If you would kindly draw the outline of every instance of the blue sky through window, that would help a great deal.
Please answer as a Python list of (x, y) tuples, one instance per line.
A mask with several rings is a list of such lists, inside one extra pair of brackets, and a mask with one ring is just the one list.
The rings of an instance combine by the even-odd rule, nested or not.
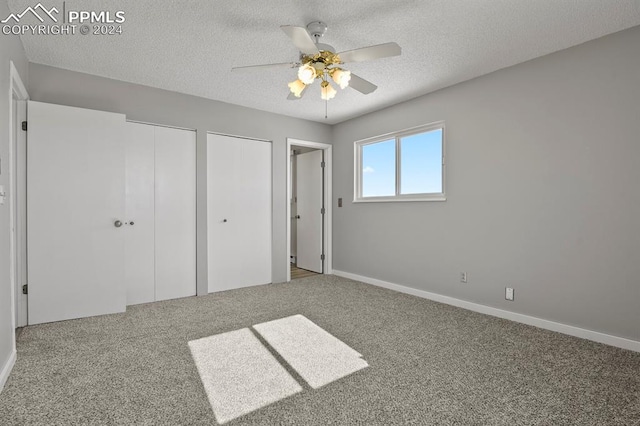
[(395, 139), (362, 146), (362, 197), (391, 196), (395, 195)]
[(409, 136), (401, 139), (401, 194), (442, 193), (442, 128), (428, 132)]
[[(442, 193), (442, 128), (401, 138), (401, 161), (400, 168), (401, 185), (400, 194), (415, 194)], [(362, 146), (362, 197), (396, 196), (396, 143), (395, 139), (388, 140)]]

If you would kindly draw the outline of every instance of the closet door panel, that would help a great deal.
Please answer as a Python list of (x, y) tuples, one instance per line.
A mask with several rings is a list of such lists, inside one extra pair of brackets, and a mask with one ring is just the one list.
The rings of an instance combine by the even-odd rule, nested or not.
[(154, 126), (136, 123), (127, 123), (125, 144), (126, 158), (126, 200), (125, 235), (125, 277), (127, 289), (127, 305), (151, 302), (155, 301), (155, 269), (154, 182), (154, 153), (155, 149), (154, 136)]
[(237, 181), (241, 186), (237, 193), (237, 200), (238, 206), (236, 214), (241, 225), (238, 234), (238, 240), (244, 242), (239, 257), (242, 263), (241, 267), (243, 271), (239, 285), (244, 286), (266, 284), (272, 281), (271, 265), (272, 223), (272, 191), (271, 154), (271, 143), (244, 139), (239, 145), (241, 168), (242, 172)]
[(240, 223), (237, 219), (236, 190), (236, 182), (240, 177), (238, 148), (235, 142), (235, 138), (209, 134), (208, 139), (207, 155), (208, 179), (207, 185), (208, 233), (208, 266), (209, 292), (221, 291), (236, 288), (235, 282), (238, 278), (241, 262), (237, 255), (240, 251), (241, 243), (238, 233), (240, 229)]
[(155, 277), (156, 301), (196, 295), (196, 134), (192, 131), (161, 127), (155, 127)]
[(208, 221), (209, 291), (211, 292), (269, 283), (271, 282), (271, 193), (272, 187), (271, 164), (271, 143), (211, 134), (208, 137)]

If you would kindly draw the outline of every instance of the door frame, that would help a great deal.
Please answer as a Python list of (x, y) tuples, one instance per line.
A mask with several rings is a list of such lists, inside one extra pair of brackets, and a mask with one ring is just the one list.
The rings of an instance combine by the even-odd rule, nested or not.
[[(9, 185), (8, 190), (9, 194), (10, 248), (10, 273), (11, 295), (11, 309), (13, 344), (13, 351), (16, 352), (16, 341), (15, 328), (27, 325), (27, 313), (25, 309), (21, 308), (27, 296), (22, 294), (20, 282), (16, 282), (16, 271), (26, 270), (26, 258), (21, 254), (24, 250), (17, 250), (19, 246), (19, 241), (26, 241), (26, 238), (21, 240), (21, 236), (26, 233), (26, 211), (20, 212), (17, 206), (14, 206), (18, 194), (14, 192), (14, 186), (18, 192), (22, 189), (18, 185), (18, 169), (20, 164), (26, 170), (26, 158), (18, 158), (18, 143), (26, 143), (26, 134), (18, 126), (18, 122), (26, 121), (27, 100), (29, 96), (25, 86), (13, 62), (10, 60), (9, 109), (9, 159), (8, 163), (9, 177)], [(14, 98), (16, 101), (17, 111), (14, 111)], [(20, 276), (21, 280), (26, 282), (26, 277)], [(16, 211), (20, 217), (15, 216)], [(22, 196), (26, 196), (26, 187), (25, 192)], [(14, 113), (16, 118), (14, 121)]]
[(324, 205), (325, 209), (324, 222), (324, 253), (325, 257), (324, 262), (323, 274), (333, 274), (332, 259), (332, 145), (330, 144), (302, 140), (291, 138), (287, 138), (286, 155), (286, 218), (287, 222), (286, 227), (286, 282), (291, 281), (291, 269), (290, 265), (291, 249), (291, 199), (290, 201), (292, 172), (290, 159), (292, 146), (300, 146), (318, 149), (324, 151), (325, 170), (324, 171)]

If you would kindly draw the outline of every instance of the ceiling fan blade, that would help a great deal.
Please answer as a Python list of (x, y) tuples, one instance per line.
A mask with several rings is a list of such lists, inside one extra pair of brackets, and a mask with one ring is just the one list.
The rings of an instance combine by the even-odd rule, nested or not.
[(376, 90), (377, 86), (374, 84), (352, 73), (351, 72), (351, 77), (349, 81), (349, 87), (350, 87), (364, 94), (368, 94)]
[(309, 55), (320, 53), (314, 41), (311, 36), (306, 29), (307, 28), (285, 25), (281, 26), (281, 28), (292, 40), (295, 46), (303, 53)]
[(273, 64), (255, 65), (251, 66), (233, 67), (232, 71), (236, 72), (253, 71), (263, 70), (273, 68), (296, 68), (301, 64), (290, 62), (292, 63), (279, 63)]
[(401, 54), (401, 47), (395, 42), (386, 43), (343, 52), (338, 54), (342, 63), (353, 62), (358, 62), (382, 58), (386, 57), (397, 56)]

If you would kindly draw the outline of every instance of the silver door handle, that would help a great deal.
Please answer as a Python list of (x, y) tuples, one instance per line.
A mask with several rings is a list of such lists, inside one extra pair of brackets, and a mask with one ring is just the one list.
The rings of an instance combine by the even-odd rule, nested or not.
[(122, 226), (122, 222), (120, 220), (116, 220), (114, 223), (114, 225), (117, 229), (118, 228)]

